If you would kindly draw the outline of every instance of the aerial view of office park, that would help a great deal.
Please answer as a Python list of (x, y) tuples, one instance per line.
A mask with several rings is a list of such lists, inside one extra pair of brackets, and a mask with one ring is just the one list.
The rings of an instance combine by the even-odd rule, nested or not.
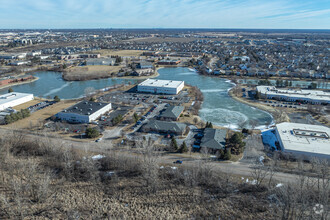
[(155, 1), (76, 1), (34, 0), (24, 3), (18, 0), (0, 1), (0, 44), (0, 219), (293, 219), (329, 219), (330, 189), (330, 2), (321, 0), (310, 2), (241, 0), (236, 2), (218, 1), (172, 1), (167, 3)]

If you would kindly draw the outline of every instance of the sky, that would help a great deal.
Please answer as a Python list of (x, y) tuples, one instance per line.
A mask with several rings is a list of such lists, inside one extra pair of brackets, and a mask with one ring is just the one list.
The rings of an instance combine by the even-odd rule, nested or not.
[(0, 29), (29, 29), (40, 28), (44, 29), (53, 28), (166, 28), (228, 28), (271, 29), (330, 29), (330, 0), (0, 0)]

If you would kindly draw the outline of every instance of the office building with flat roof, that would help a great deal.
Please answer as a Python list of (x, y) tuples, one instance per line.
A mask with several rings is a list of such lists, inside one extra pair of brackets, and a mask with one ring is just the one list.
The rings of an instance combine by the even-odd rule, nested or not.
[(57, 119), (65, 121), (72, 123), (89, 123), (96, 120), (99, 117), (112, 109), (111, 103), (94, 102), (82, 101), (60, 112), (55, 115)]
[(305, 124), (284, 122), (276, 125), (275, 134), (279, 143), (280, 147), (283, 152), (291, 154), (292, 156), (305, 158), (308, 159), (314, 157), (324, 158), (330, 160), (330, 128), (324, 126), (316, 125)]
[(0, 111), (4, 110), (4, 109), (16, 106), (30, 101), (34, 99), (34, 98), (33, 94), (21, 93), (14, 92), (6, 94), (0, 96)]
[(276, 87), (272, 86), (257, 86), (257, 91), (260, 92), (261, 96), (268, 99), (274, 99), (288, 101), (296, 101), (309, 103), (314, 104), (330, 104), (330, 93), (319, 90), (306, 90), (298, 89), (300, 90), (294, 89), (277, 89)]
[(143, 82), (139, 84), (138, 83), (137, 90), (138, 92), (142, 92), (160, 94), (167, 94), (174, 95), (179, 93), (184, 87), (184, 81), (161, 80), (156, 79), (148, 79)]

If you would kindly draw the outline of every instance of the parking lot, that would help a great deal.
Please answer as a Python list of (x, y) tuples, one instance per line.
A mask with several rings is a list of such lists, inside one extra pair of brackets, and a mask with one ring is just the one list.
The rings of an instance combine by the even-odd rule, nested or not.
[(56, 103), (55, 101), (43, 101), (45, 102), (41, 102), (27, 108), (30, 112), (31, 113), (35, 112), (39, 110), (43, 109)]

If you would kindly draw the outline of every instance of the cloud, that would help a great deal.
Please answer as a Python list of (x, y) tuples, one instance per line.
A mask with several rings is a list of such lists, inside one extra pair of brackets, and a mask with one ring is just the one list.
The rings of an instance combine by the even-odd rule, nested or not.
[[(107, 28), (111, 27), (116, 28), (153, 28), (157, 27), (170, 28), (178, 28), (182, 27), (197, 28), (289, 28), (293, 26), (297, 26), (297, 28), (330, 28), (330, 3), (323, 0), (316, 0), (312, 1), (302, 0), (298, 1), (292, 0), (180, 0), (88, 0), (0, 0), (0, 28), (14, 27), (19, 28), (98, 28), (100, 27)], [(311, 24), (311, 21), (316, 22)]]

